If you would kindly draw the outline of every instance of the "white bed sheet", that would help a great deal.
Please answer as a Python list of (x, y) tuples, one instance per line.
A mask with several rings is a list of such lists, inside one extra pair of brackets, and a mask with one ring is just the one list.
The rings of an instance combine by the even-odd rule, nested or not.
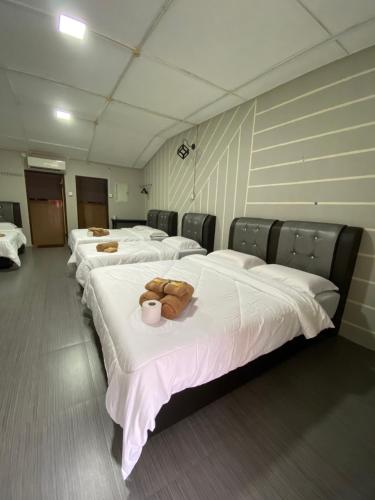
[(79, 245), (76, 250), (76, 266), (77, 264), (76, 278), (80, 285), (84, 287), (87, 281), (90, 271), (95, 268), (116, 265), (121, 265), (164, 260), (175, 260), (189, 255), (198, 254), (206, 255), (206, 250), (202, 248), (179, 251), (165, 243), (157, 241), (138, 241), (134, 242), (119, 242), (118, 252), (113, 253), (97, 252), (96, 248), (96, 244), (91, 244)]
[(70, 231), (68, 239), (68, 244), (72, 252), (71, 256), (68, 263), (76, 263), (76, 250), (80, 245), (113, 241), (152, 241), (151, 234), (149, 231), (132, 230), (132, 228), (124, 228), (122, 229), (111, 229), (108, 236), (95, 237), (86, 229), (75, 229)]
[[(109, 384), (106, 396), (106, 407), (112, 419), (123, 427), (122, 475), (125, 480), (131, 472), (147, 439), (147, 430), (154, 430), (156, 414), (174, 393), (208, 382), (278, 347), (302, 332), (308, 338), (316, 336), (321, 330), (333, 326), (327, 314), (314, 298), (284, 285), (280, 286), (269, 278), (250, 275), (247, 271), (219, 265), (202, 256), (196, 255), (181, 260), (153, 262), (139, 265), (110, 267), (96, 269), (91, 272), (84, 293), (83, 300), (92, 311), (95, 326), (101, 341)], [(172, 321), (162, 320), (159, 326), (149, 326), (142, 323), (138, 298), (144, 290), (144, 284), (156, 276), (160, 276), (188, 281), (195, 287), (194, 299), (178, 320)]]
[(97, 252), (96, 248), (96, 244), (84, 245), (78, 245), (76, 252), (76, 262), (77, 266), (76, 277), (77, 281), (84, 287), (89, 275), (90, 271), (96, 268), (114, 265), (130, 264), (163, 260), (174, 260), (180, 257), (178, 251), (160, 241), (137, 241), (123, 242), (119, 241), (118, 251), (114, 253)]
[(12, 261), (19, 267), (21, 266), (21, 262), (18, 253), (19, 248), (27, 243), (26, 237), (20, 228), (14, 229), (0, 229), (0, 233), (6, 235), (0, 238), (0, 257), (8, 258)]

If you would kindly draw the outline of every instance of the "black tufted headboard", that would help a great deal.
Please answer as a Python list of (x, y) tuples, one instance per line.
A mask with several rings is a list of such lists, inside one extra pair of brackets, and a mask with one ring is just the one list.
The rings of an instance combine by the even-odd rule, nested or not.
[(178, 216), (177, 212), (173, 211), (168, 211), (160, 210), (158, 216), (158, 220), (156, 228), (166, 232), (169, 236), (173, 236), (177, 235), (177, 224)]
[(277, 221), (272, 219), (242, 217), (233, 220), (230, 227), (228, 248), (234, 250), (244, 253), (256, 256), (268, 262), (270, 259), (270, 248), (271, 230), (275, 225)]
[[(362, 228), (344, 226), (346, 225), (300, 221), (287, 221), (282, 224), (276, 252), (276, 258), (272, 262), (319, 275), (329, 279), (338, 287), (340, 295), (340, 301), (333, 321), (337, 329), (340, 325), (352, 277), (363, 230)], [(274, 247), (271, 251), (275, 252)]]
[(160, 210), (159, 210), (152, 209), (148, 211), (147, 218), (147, 226), (157, 229), (158, 227), (158, 216), (160, 212)]
[(198, 242), (202, 247), (206, 249), (208, 253), (212, 252), (214, 247), (216, 216), (207, 214), (193, 213), (185, 213), (182, 220), (181, 233), (182, 236), (192, 239)]
[(276, 263), (286, 266), (298, 269), (314, 274), (329, 278), (331, 271), (337, 241), (340, 234), (345, 226), (338, 224), (333, 224), (314, 222), (290, 221), (286, 221), (282, 226), (280, 233), (277, 253), (276, 258)]

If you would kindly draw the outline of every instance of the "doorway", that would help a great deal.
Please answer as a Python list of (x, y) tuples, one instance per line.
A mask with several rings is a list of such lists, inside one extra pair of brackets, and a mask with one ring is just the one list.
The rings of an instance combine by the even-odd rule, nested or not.
[(108, 183), (107, 179), (90, 177), (76, 176), (77, 209), (78, 217), (78, 227), (80, 228), (97, 227), (108, 228)]
[(34, 171), (25, 171), (25, 177), (32, 243), (33, 245), (42, 247), (47, 246), (64, 246), (66, 234), (65, 191), (64, 184), (64, 176), (61, 174), (49, 173)]

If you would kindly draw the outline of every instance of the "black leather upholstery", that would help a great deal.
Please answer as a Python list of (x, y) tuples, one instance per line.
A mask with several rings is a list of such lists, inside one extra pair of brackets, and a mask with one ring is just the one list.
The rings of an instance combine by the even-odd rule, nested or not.
[(339, 235), (345, 226), (338, 224), (321, 223), (317, 222), (288, 221), (283, 224), (281, 229), (276, 259), (276, 263), (308, 272), (319, 275), (326, 278), (330, 277), (336, 245)]
[(250, 218), (244, 217), (242, 218), (237, 218), (232, 221), (230, 229), (228, 248), (240, 252), (256, 256), (267, 262), (269, 258), (269, 254), (268, 250), (269, 246), (270, 231), (276, 222), (276, 220), (256, 218)]
[(147, 226), (154, 228), (158, 228), (158, 217), (160, 210), (156, 210), (152, 209), (153, 210), (149, 210), (147, 216)]
[(157, 226), (154, 227), (166, 232), (169, 236), (173, 236), (177, 235), (177, 220), (178, 216), (177, 212), (171, 211), (167, 211), (161, 210), (163, 211), (159, 211), (158, 218)]
[(185, 213), (182, 220), (181, 235), (194, 240), (198, 242), (202, 247), (206, 249), (208, 253), (212, 252), (214, 247), (215, 228), (216, 222), (216, 217), (208, 214), (192, 213)]

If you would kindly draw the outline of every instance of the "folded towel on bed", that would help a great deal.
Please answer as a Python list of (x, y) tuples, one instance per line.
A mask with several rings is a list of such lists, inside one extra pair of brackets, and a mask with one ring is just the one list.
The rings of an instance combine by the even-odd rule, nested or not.
[(142, 294), (139, 300), (140, 305), (147, 300), (159, 300), (162, 305), (161, 315), (168, 319), (174, 319), (180, 315), (190, 301), (194, 292), (194, 288), (190, 284), (183, 281), (170, 280), (157, 277), (146, 284), (145, 287), (148, 290)]
[(95, 227), (91, 227), (87, 230), (92, 232), (94, 237), (108, 236), (109, 235), (109, 231), (107, 229)]
[(163, 292), (159, 293), (151, 291), (146, 291), (140, 296), (139, 303), (141, 306), (145, 301), (150, 300), (156, 300), (160, 301), (165, 295)]
[(168, 319), (174, 319), (178, 317), (186, 307), (189, 303), (192, 297), (192, 292), (188, 292), (181, 296), (167, 295), (160, 300), (162, 307), (161, 312), (162, 316)]
[(116, 241), (109, 241), (111, 242), (100, 243), (96, 245), (96, 248), (97, 252), (103, 252), (112, 253), (117, 251), (118, 249), (118, 242)]
[(164, 292), (164, 288), (169, 282), (169, 280), (158, 277), (152, 280), (145, 285), (145, 288), (150, 291), (158, 293), (162, 293)]

